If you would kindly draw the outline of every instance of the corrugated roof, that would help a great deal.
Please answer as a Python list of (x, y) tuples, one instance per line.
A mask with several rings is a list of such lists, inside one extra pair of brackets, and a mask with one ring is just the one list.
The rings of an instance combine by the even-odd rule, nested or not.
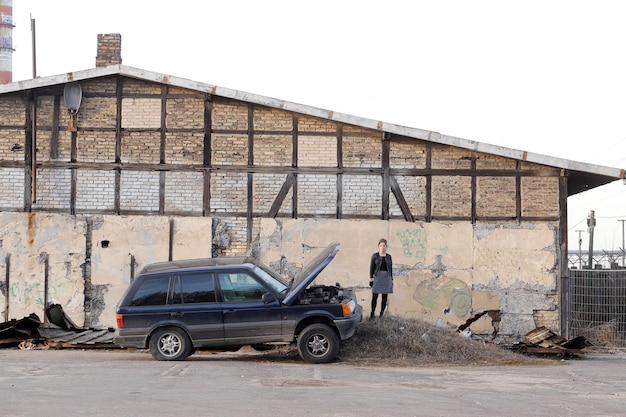
[(21, 81), (0, 85), (0, 94), (10, 93), (107, 76), (120, 75), (142, 80), (160, 83), (203, 92), (227, 98), (234, 99), (320, 118), (432, 142), (500, 156), (568, 170), (568, 195), (576, 194), (625, 177), (625, 169), (597, 165), (554, 157), (470, 140), (447, 135), (436, 132), (379, 121), (264, 96), (190, 80), (118, 64), (114, 65)]

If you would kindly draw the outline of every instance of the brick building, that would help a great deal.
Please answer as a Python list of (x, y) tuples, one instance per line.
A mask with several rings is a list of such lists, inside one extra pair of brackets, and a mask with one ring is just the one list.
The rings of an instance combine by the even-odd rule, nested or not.
[[(34, 312), (43, 317), (43, 305), (59, 302), (74, 321), (88, 326), (114, 326), (114, 306), (137, 270), (147, 263), (173, 259), (253, 253), (286, 275), (291, 275), (328, 242), (339, 241), (342, 248), (337, 258), (318, 279), (356, 288), (366, 309), (369, 305), (368, 262), (380, 236), (388, 239), (394, 261), (395, 289), (389, 308), (391, 313), (458, 325), (480, 309), (501, 310), (500, 336), (517, 338), (540, 324), (562, 332), (567, 304), (564, 290), (567, 277), (567, 197), (624, 177), (624, 170), (587, 164), (485, 144), (433, 132), (371, 120), (121, 65), (121, 36), (99, 35), (95, 69), (0, 85), (0, 288), (4, 303), (3, 318), (19, 318)], [(81, 94), (79, 112), (69, 113), (65, 97), (70, 87)], [(476, 333), (492, 332), (491, 323), (478, 321), (471, 328)]]

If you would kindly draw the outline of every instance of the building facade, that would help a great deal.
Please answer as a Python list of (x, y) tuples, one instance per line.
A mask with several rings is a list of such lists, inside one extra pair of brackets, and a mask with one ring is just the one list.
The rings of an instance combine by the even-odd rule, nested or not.
[[(251, 253), (289, 277), (329, 242), (341, 242), (341, 252), (317, 280), (354, 287), (367, 311), (369, 304), (369, 257), (377, 248), (378, 238), (387, 238), (394, 261), (394, 291), (388, 308), (391, 313), (457, 326), (482, 309), (498, 309), (501, 313), (498, 335), (514, 339), (541, 325), (560, 332), (563, 312), (563, 281), (567, 275), (566, 240), (567, 196), (580, 185), (578, 177), (595, 186), (623, 177), (623, 171), (593, 172), (593, 168), (570, 166), (563, 161), (480, 144), (417, 129), (411, 129), (122, 66), (120, 35), (100, 35), (96, 69), (0, 87), (0, 289), (4, 298), (4, 320), (35, 313), (43, 317), (43, 306), (58, 302), (75, 322), (91, 327), (114, 326), (114, 307), (137, 270), (148, 263), (163, 260)], [(66, 110), (67, 85), (80, 86), (81, 98), (78, 113)], [(471, 325), (475, 333), (493, 332), (492, 322), (480, 320)]]

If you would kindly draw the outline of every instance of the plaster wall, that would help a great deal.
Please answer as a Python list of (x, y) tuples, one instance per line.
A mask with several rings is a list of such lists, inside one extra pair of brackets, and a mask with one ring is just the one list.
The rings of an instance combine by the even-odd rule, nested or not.
[[(317, 282), (354, 287), (365, 310), (369, 315), (371, 294), (368, 284), (369, 260), (381, 237), (387, 238), (394, 263), (394, 293), (390, 296), (388, 311), (392, 314), (425, 319), (430, 322), (457, 326), (465, 322), (473, 312), (482, 309), (502, 309), (500, 333), (519, 337), (539, 325), (538, 319), (551, 315), (536, 313), (555, 311), (556, 281), (555, 229), (550, 224), (538, 223), (519, 225), (472, 225), (466, 222), (407, 223), (403, 221), (259, 219), (257, 247), (261, 260), (287, 276), (292, 276), (330, 242), (339, 241), (341, 248), (336, 258), (320, 275)], [(5, 278), (0, 284), (5, 306), (1, 313), (5, 321), (34, 313), (44, 319), (44, 303), (59, 303), (72, 320), (87, 327), (111, 327), (115, 325), (115, 306), (136, 273), (146, 264), (171, 259), (210, 257), (212, 245), (211, 218), (148, 216), (73, 216), (60, 214), (0, 212), (0, 270)], [(491, 320), (478, 320), (471, 328), (474, 333), (492, 332)]]
[(171, 252), (172, 259), (210, 257), (212, 244), (211, 219), (182, 217), (172, 218), (153, 216), (74, 216), (62, 214), (22, 213), (0, 212), (0, 291), (2, 306), (0, 318), (4, 321), (21, 318), (34, 313), (44, 320), (44, 303), (61, 305), (65, 313), (79, 326), (107, 328), (115, 326), (115, 307), (133, 277), (141, 268), (149, 263), (168, 260)]
[[(368, 284), (369, 258), (377, 249), (377, 242), (382, 236), (389, 241), (389, 251), (394, 261), (394, 292), (389, 299), (389, 312), (396, 315), (419, 318), (435, 323), (457, 326), (465, 322), (473, 312), (482, 309), (502, 309), (500, 333), (518, 337), (539, 325), (538, 319), (557, 308), (555, 302), (557, 275), (554, 270), (556, 259), (552, 243), (555, 238), (553, 227), (544, 223), (499, 226), (473, 225), (463, 222), (437, 223), (408, 223), (403, 221), (260, 219), (257, 249), (262, 261), (288, 276), (292, 276), (330, 242), (337, 241), (342, 245), (336, 258), (318, 277), (317, 283), (336, 284), (354, 288), (367, 315), (370, 309), (371, 293)], [(73, 216), (61, 214), (34, 214), (2, 212), (0, 216), (0, 272), (10, 279), (0, 285), (10, 315), (3, 319), (20, 318), (35, 312), (43, 319), (47, 275), (49, 303), (59, 303), (74, 322), (91, 327), (113, 327), (115, 306), (135, 274), (149, 263), (173, 259), (211, 257), (212, 234), (210, 218), (147, 216)], [(474, 333), (489, 333), (493, 330), (490, 319), (476, 321), (471, 328)], [(90, 242), (90, 268), (83, 272)]]
[(78, 218), (68, 215), (0, 212), (0, 268), (3, 274), (0, 283), (3, 307), (0, 314), (4, 321), (14, 318), (18, 319), (34, 313), (44, 321), (44, 302), (61, 304), (66, 312), (71, 316), (78, 319), (78, 324), (82, 324), (84, 296), (83, 275), (82, 269), (85, 261), (85, 223)]
[[(457, 326), (464, 323), (475, 311), (482, 309), (502, 309), (502, 319), (498, 332), (517, 338), (544, 323), (537, 323), (535, 312), (539, 310), (553, 311), (557, 308), (551, 295), (556, 292), (557, 274), (555, 270), (556, 258), (554, 248), (555, 233), (551, 225), (542, 223), (500, 226), (472, 225), (465, 222), (437, 223), (409, 223), (400, 221), (290, 220), (262, 219), (259, 238), (261, 259), (267, 264), (285, 273), (301, 267), (329, 242), (340, 242), (341, 248), (334, 261), (321, 273), (316, 282), (330, 284), (338, 282), (343, 286), (355, 288), (367, 315), (370, 310), (371, 292), (368, 284), (369, 262), (371, 254), (377, 251), (377, 242), (382, 237), (387, 238), (394, 265), (394, 293), (390, 296), (388, 309), (392, 314), (422, 319), (443, 325)], [(471, 325), (471, 330), (476, 333), (490, 333), (494, 330), (487, 316)]]
[(133, 278), (147, 264), (168, 260), (171, 247), (172, 259), (198, 258), (211, 257), (211, 218), (201, 218), (178, 217), (174, 219), (158, 216), (110, 216), (93, 216), (92, 221), (93, 226), (92, 239), (93, 243), (91, 265), (91, 287), (94, 292), (91, 299), (90, 322), (99, 326), (113, 326), (115, 322), (115, 311), (116, 305)]

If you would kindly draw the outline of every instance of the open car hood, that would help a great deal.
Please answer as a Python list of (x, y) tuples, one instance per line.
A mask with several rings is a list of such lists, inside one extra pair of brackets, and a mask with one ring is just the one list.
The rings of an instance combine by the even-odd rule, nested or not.
[(294, 279), (286, 296), (283, 302), (286, 305), (291, 305), (299, 296), (332, 260), (338, 252), (340, 244), (336, 242), (330, 244), (302, 269)]

